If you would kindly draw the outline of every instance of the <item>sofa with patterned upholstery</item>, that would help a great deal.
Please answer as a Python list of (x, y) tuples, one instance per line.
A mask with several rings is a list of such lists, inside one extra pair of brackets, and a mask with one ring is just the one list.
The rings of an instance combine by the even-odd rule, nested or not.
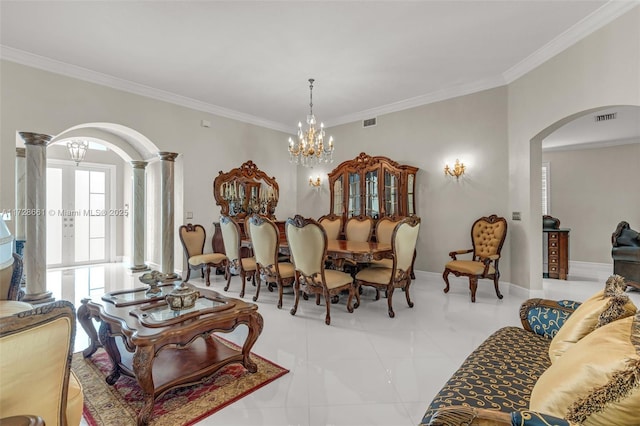
[(519, 314), (523, 327), (505, 327), (495, 332), (470, 354), (431, 402), (420, 425), (535, 425), (640, 426), (640, 313), (624, 292), (627, 286), (621, 276), (611, 276), (603, 289), (584, 302), (531, 299), (522, 304)]

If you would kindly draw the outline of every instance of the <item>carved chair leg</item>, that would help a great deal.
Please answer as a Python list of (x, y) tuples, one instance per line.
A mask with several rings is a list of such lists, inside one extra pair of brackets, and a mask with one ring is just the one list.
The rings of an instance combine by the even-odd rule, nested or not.
[(496, 294), (499, 299), (500, 299), (504, 298), (499, 289), (498, 281), (499, 277), (496, 275), (494, 278), (494, 285)]
[(350, 286), (349, 289), (349, 294), (347, 302), (347, 310), (349, 313), (353, 313), (354, 309), (352, 306), (352, 301), (354, 294), (354, 290), (353, 286)]
[(449, 283), (448, 276), (450, 272), (450, 271), (447, 267), (443, 273), (443, 280), (445, 281), (446, 285), (445, 289), (444, 290), (443, 289), (444, 293), (448, 293), (450, 289), (450, 285)]
[(257, 301), (259, 296), (260, 288), (261, 284), (261, 280), (259, 271), (256, 271), (255, 281), (256, 285), (256, 293), (253, 298), (253, 301)]
[(240, 274), (241, 276), (241, 290), (239, 296), (240, 298), (244, 297), (246, 282), (246, 273), (243, 269)]
[(316, 305), (320, 305), (321, 297), (321, 296), (318, 292), (316, 295)]
[(388, 310), (389, 317), (394, 318), (395, 316), (392, 305), (392, 296), (393, 298), (394, 288), (392, 284), (388, 290), (387, 290)]
[(414, 306), (414, 304), (410, 299), (410, 295), (409, 290), (411, 282), (408, 282), (404, 288), (404, 290), (408, 306), (411, 308), (415, 307)]
[(324, 293), (324, 295), (326, 307), (326, 314), (325, 323), (326, 325), (330, 325), (331, 320), (330, 313), (331, 297), (328, 291), (325, 288)]
[(277, 307), (279, 309), (281, 309), (282, 305), (283, 293), (283, 284), (281, 279), (279, 278), (278, 277), (276, 284), (277, 282), (278, 292), (278, 298), (279, 296)]
[(469, 279), (469, 286), (471, 293), (471, 300), (474, 304), (476, 300), (476, 294), (478, 279), (476, 276), (470, 276)]
[(296, 277), (294, 285), (294, 305), (290, 311), (291, 316), (296, 314), (299, 300), (300, 292), (300, 288), (299, 277), (297, 273), (296, 272)]
[(210, 272), (211, 268), (210, 265), (206, 265), (205, 269), (206, 271), (206, 286), (210, 286)]
[(224, 286), (224, 291), (228, 291), (230, 284), (232, 275), (230, 270), (231, 266), (230, 264), (227, 264), (225, 268), (225, 277), (227, 278), (227, 282), (225, 288)]
[(200, 268), (201, 272), (201, 277), (204, 278), (205, 278), (205, 268), (204, 266)]
[(375, 294), (375, 299), (376, 301), (380, 299), (380, 292), (378, 288), (375, 288), (376, 296)]
[(190, 265), (187, 264), (187, 275), (185, 281), (186, 282), (188, 282), (190, 277), (191, 268)]
[(358, 308), (360, 304), (360, 295), (361, 287), (359, 284), (355, 283), (353, 283), (352, 286), (353, 286), (356, 299), (356, 301), (354, 304), (354, 309)]

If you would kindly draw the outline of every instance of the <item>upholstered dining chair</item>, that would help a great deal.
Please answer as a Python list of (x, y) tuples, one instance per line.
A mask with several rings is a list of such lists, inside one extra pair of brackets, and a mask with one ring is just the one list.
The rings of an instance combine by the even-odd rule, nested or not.
[(245, 218), (245, 229), (250, 239), (256, 263), (256, 293), (253, 298), (254, 302), (258, 300), (262, 280), (268, 285), (272, 283), (276, 283), (278, 290), (278, 301), (277, 306), (279, 310), (282, 306), (283, 290), (284, 286), (292, 286), (295, 276), (293, 265), (289, 262), (281, 262), (278, 260), (279, 254), (279, 246), (280, 238), (279, 231), (276, 224), (266, 217), (254, 214)]
[[(456, 277), (465, 276), (469, 278), (469, 286), (471, 294), (471, 301), (475, 303), (478, 279), (493, 279), (496, 294), (499, 299), (504, 298), (499, 289), (499, 281), (500, 273), (498, 267), (502, 249), (507, 233), (507, 220), (494, 214), (487, 217), (481, 217), (472, 224), (471, 232), (472, 248), (450, 252), (449, 256), (453, 259), (444, 266), (443, 278), (446, 284), (444, 292), (448, 292), (450, 288), (448, 277), (449, 273), (453, 273)], [(456, 256), (472, 253), (472, 258), (468, 260), (459, 260)]]
[[(378, 243), (391, 244), (392, 240), (393, 232), (396, 226), (401, 220), (400, 218), (383, 217), (376, 222), (375, 230), (376, 240)], [(369, 266), (378, 267), (391, 268), (393, 263), (392, 258), (384, 258), (377, 260), (373, 260)]]
[(206, 231), (202, 225), (189, 223), (189, 224), (180, 226), (179, 230), (179, 234), (187, 262), (187, 275), (185, 281), (189, 281), (191, 270), (200, 270), (203, 278), (206, 276), (206, 285), (210, 287), (210, 272), (212, 267), (217, 268), (219, 267), (225, 269), (225, 275), (229, 273), (227, 267), (228, 259), (226, 255), (222, 253), (203, 253), (206, 239)]
[(404, 290), (408, 306), (412, 308), (415, 304), (411, 301), (409, 290), (411, 282), (411, 271), (421, 219), (415, 215), (403, 219), (395, 224), (391, 236), (392, 253), (389, 258), (392, 267), (386, 267), (382, 265), (371, 266), (363, 269), (356, 274), (355, 283), (359, 292), (361, 286), (370, 286), (376, 289), (376, 301), (380, 298), (380, 289), (387, 292), (388, 314), (392, 319), (395, 315), (392, 304), (394, 288), (400, 288)]
[(342, 216), (338, 215), (331, 213), (333, 214), (323, 215), (318, 219), (318, 223), (322, 226), (326, 233), (327, 239), (332, 240), (336, 240), (340, 238), (342, 230)]
[(327, 255), (327, 236), (324, 227), (314, 220), (297, 215), (293, 218), (289, 218), (286, 223), (285, 230), (295, 270), (295, 298), (294, 305), (290, 312), (292, 316), (296, 314), (301, 290), (305, 295), (316, 294), (316, 304), (320, 305), (320, 296), (324, 295), (326, 307), (325, 323), (330, 326), (331, 318), (330, 313), (331, 297), (337, 295), (345, 289), (349, 292), (347, 307), (349, 313), (353, 312), (352, 300), (354, 295), (359, 302), (359, 296), (355, 289), (352, 276), (343, 272), (325, 268), (325, 262)]
[(71, 369), (71, 364), (76, 326), (75, 310), (71, 302), (62, 300), (0, 317), (0, 369), (2, 376), (0, 383), (0, 418), (30, 414), (41, 417), (48, 426), (77, 426), (81, 422), (83, 407), (83, 394), (82, 387)]
[(349, 218), (346, 222), (345, 227), (345, 239), (351, 241), (366, 242), (370, 240), (372, 233), (374, 220), (368, 216), (361, 215)]
[(256, 262), (254, 257), (244, 258), (241, 257), (241, 234), (239, 226), (230, 216), (222, 215), (220, 219), (220, 223), (225, 251), (228, 259), (227, 272), (227, 284), (224, 290), (227, 291), (233, 274), (241, 276), (242, 285), (239, 297), (244, 297), (247, 276), (255, 282), (256, 266)]

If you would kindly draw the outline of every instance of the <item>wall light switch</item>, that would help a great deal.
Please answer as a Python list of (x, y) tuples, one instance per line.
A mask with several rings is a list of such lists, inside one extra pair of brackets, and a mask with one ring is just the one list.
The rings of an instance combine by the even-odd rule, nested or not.
[(186, 219), (193, 219), (193, 212), (186, 212)]
[(521, 219), (521, 212), (512, 212), (512, 220), (516, 221), (520, 221)]
[(201, 126), (207, 128), (209, 128), (211, 126), (211, 122), (208, 120), (203, 120), (205, 119), (201, 120)]

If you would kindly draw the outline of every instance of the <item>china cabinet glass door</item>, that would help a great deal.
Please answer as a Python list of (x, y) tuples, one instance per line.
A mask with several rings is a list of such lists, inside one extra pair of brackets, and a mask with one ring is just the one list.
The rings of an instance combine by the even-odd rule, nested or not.
[(332, 213), (337, 215), (341, 215), (344, 213), (343, 192), (343, 179), (341, 175), (339, 178), (334, 181), (333, 186), (333, 209)]
[(415, 215), (416, 213), (414, 204), (415, 200), (414, 190), (415, 182), (415, 174), (409, 174), (407, 180), (407, 199), (408, 205), (407, 206), (408, 215)]
[(384, 176), (384, 188), (385, 214), (389, 216), (397, 215), (399, 212), (399, 180), (397, 176), (389, 171), (385, 169)]
[(362, 214), (361, 205), (361, 183), (360, 174), (356, 173), (349, 173), (348, 202), (348, 217), (358, 216)]
[(365, 204), (366, 202), (365, 211), (365, 215), (369, 216), (375, 219), (379, 217), (380, 210), (379, 205), (378, 182), (378, 170), (366, 172), (365, 177)]

